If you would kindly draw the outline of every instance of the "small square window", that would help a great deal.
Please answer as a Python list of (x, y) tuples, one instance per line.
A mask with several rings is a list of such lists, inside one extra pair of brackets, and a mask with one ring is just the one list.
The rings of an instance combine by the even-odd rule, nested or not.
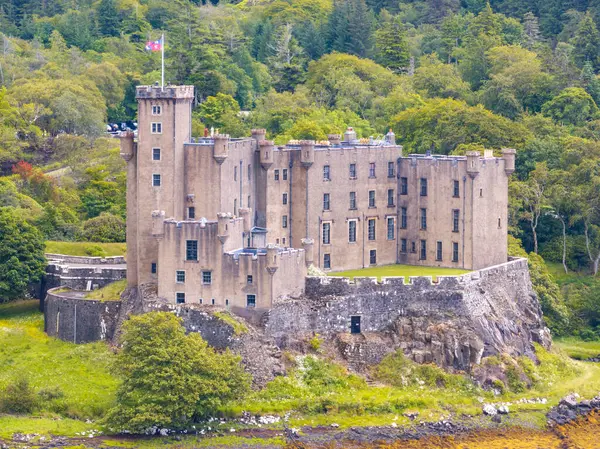
[(194, 261), (198, 260), (198, 241), (196, 240), (187, 240), (186, 243), (186, 260), (190, 261)]
[(256, 295), (252, 294), (248, 294), (250, 295), (247, 295), (247, 307), (250, 308), (255, 308), (256, 306)]
[(157, 272), (157, 264), (156, 262), (152, 262), (151, 265), (151, 274), (156, 274)]
[(274, 170), (274, 179), (275, 181), (279, 181), (280, 175), (280, 173), (278, 169)]
[(161, 175), (159, 174), (153, 174), (152, 180), (152, 184), (154, 187), (158, 187), (161, 186)]
[(176, 271), (176, 282), (179, 283), (185, 283), (185, 271)]
[(214, 305), (215, 305), (215, 298), (212, 298), (211, 300), (211, 304)]
[(251, 275), (247, 275), (247, 284), (251, 285), (252, 283), (253, 285), (253, 276)]
[(195, 207), (188, 207), (188, 219), (195, 219)]
[(185, 303), (185, 293), (181, 292), (177, 292), (176, 295), (176, 300), (177, 304), (181, 304)]
[(199, 304), (203, 304), (203, 298), (200, 298), (199, 300)]
[(226, 299), (225, 301), (225, 305), (228, 306), (229, 306), (229, 299)]
[(161, 134), (162, 132), (162, 123), (158, 122), (155, 122), (151, 123), (151, 133), (154, 134)]
[(403, 253), (406, 253), (407, 251), (407, 239), (403, 239), (405, 238), (401, 239), (401, 247), (400, 251)]
[(202, 280), (203, 284), (208, 285), (210, 285), (212, 282), (212, 272), (210, 271), (202, 271)]
[(389, 163), (388, 161), (388, 178), (394, 178), (395, 176), (395, 163), (390, 161)]
[(159, 105), (153, 105), (152, 108), (152, 115), (161, 115), (161, 106)]
[(324, 254), (323, 265), (324, 269), (330, 269), (331, 267), (331, 259), (330, 254)]
[(370, 250), (369, 255), (370, 265), (375, 265), (377, 262), (376, 250)]
[(154, 161), (158, 161), (161, 160), (161, 149), (159, 148), (153, 148), (153, 159)]

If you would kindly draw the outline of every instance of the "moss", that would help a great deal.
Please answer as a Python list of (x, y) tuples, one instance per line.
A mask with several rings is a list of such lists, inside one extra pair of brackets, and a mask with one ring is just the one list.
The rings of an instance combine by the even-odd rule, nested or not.
[(320, 352), (320, 349), (322, 344), (322, 340), (317, 333), (310, 339), (309, 344), (310, 348), (315, 352)]
[(104, 287), (90, 292), (85, 295), (85, 299), (108, 301), (120, 301), (121, 295), (127, 286), (127, 280), (123, 279), (123, 280), (116, 281), (109, 284)]
[(232, 327), (235, 335), (241, 335), (250, 331), (247, 326), (234, 317), (230, 313), (222, 311), (224, 312), (214, 312), (214, 316)]
[[(53, 254), (60, 254), (76, 256), (102, 256), (106, 257), (113, 256), (124, 256), (126, 253), (126, 243), (105, 243), (83, 242), (73, 242), (51, 241), (47, 241), (45, 252)], [(93, 251), (100, 252), (99, 254), (89, 254)]]

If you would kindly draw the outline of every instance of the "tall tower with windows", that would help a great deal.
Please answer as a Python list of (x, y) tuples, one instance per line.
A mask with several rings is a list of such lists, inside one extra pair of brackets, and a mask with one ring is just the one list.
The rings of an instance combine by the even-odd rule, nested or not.
[(181, 220), (185, 218), (184, 167), (184, 143), (189, 142), (191, 137), (191, 110), (194, 93), (194, 86), (168, 86), (163, 88), (155, 86), (138, 86), (136, 93), (138, 104), (138, 139), (135, 143), (133, 134), (122, 135), (121, 155), (127, 162), (127, 243), (128, 285), (134, 286), (155, 281), (157, 272), (160, 268), (158, 264), (158, 241), (152, 230), (152, 211), (164, 211), (165, 216)]

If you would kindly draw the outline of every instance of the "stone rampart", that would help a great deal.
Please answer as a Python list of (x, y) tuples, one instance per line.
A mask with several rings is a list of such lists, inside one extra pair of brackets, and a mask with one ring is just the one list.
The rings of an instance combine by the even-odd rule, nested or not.
[(44, 287), (41, 292), (41, 297), (44, 297), (49, 289), (57, 287), (66, 287), (78, 290), (91, 290), (103, 287), (115, 281), (125, 279), (127, 271), (125, 267), (115, 267), (105, 266), (89, 267), (71, 266), (59, 264), (49, 264), (46, 268), (46, 272), (44, 282)]
[(47, 260), (57, 263), (68, 264), (93, 265), (105, 265), (126, 264), (125, 256), (98, 257), (84, 256), (76, 256), (50, 253), (46, 253)]
[(45, 331), (49, 336), (56, 337), (62, 340), (77, 343), (86, 343), (101, 340), (110, 340), (114, 334), (121, 305), (121, 301), (103, 301), (86, 299), (81, 296), (77, 297), (75, 292), (62, 292), (58, 289), (51, 289), (47, 294), (44, 305)]

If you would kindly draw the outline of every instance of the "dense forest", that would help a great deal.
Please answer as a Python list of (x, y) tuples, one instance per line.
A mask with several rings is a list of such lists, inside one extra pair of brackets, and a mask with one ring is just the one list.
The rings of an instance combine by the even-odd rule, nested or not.
[[(432, 0), (244, 0), (240, 3), (204, 2), (192, 0), (0, 0), (0, 85), (0, 204), (34, 226), (44, 238), (57, 240), (124, 241), (125, 194), (124, 166), (118, 155), (117, 141), (105, 135), (106, 123), (136, 120), (135, 86), (160, 80), (160, 53), (144, 51), (146, 41), (166, 36), (166, 81), (196, 86), (193, 129), (197, 136), (208, 126), (236, 136), (248, 135), (250, 128), (263, 127), (278, 144), (291, 139), (326, 139), (326, 135), (353, 126), (360, 136), (378, 136), (393, 128), (406, 153), (423, 152), (433, 147), (437, 153), (462, 154), (468, 150), (517, 148), (517, 171), (511, 183), (510, 236), (513, 255), (529, 253), (534, 282), (552, 329), (558, 333), (574, 333), (587, 338), (600, 337), (600, 282), (595, 279), (600, 263), (600, 72), (600, 1)], [(561, 271), (592, 274), (583, 281), (558, 287), (543, 260), (562, 266)]]

